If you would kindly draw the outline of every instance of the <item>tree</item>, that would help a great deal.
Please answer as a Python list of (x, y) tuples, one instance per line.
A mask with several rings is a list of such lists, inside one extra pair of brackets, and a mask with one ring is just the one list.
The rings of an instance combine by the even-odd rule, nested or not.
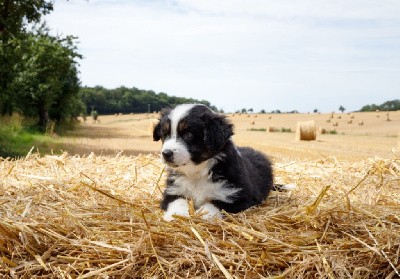
[(37, 34), (30, 34), (26, 39), (24, 45), (24, 54), (22, 57), (22, 65), (10, 87), (12, 88), (15, 95), (20, 101), (14, 105), (26, 115), (33, 116), (38, 116), (39, 120), (38, 126), (44, 131), (50, 118), (51, 119), (60, 122), (79, 115), (84, 107), (78, 96), (80, 84), (78, 77), (77, 60), (82, 57), (77, 52), (74, 42), (75, 38), (70, 35), (64, 38), (50, 36), (45, 28), (41, 28)]
[(10, 86), (19, 70), (23, 53), (21, 50), (21, 45), (24, 41), (27, 35), (26, 25), (30, 24), (39, 23), (42, 16), (48, 14), (53, 8), (53, 2), (44, 0), (32, 0), (28, 1), (24, 0), (0, 0), (0, 114), (11, 114), (17, 101)]
[(342, 113), (346, 110), (342, 105), (339, 107), (339, 111), (343, 112)]

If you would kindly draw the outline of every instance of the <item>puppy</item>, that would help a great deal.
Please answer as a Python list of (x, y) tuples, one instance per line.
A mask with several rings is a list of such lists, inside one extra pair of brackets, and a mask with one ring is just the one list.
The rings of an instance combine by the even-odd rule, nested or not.
[(165, 211), (164, 220), (169, 221), (174, 220), (173, 215), (189, 216), (189, 208), (188, 199), (192, 200), (195, 208), (206, 220), (214, 217), (221, 218), (221, 210), (232, 213), (241, 212), (255, 205), (261, 204), (268, 195), (273, 185), (273, 173), (270, 161), (261, 153), (247, 147), (236, 147), (232, 141), (233, 125), (223, 116), (215, 113), (205, 105), (197, 104), (184, 104), (162, 112), (160, 120), (154, 129), (153, 134), (154, 141), (162, 140), (162, 148), (161, 153), (163, 162), (167, 165), (168, 176), (167, 181), (167, 186), (164, 192), (160, 207)]

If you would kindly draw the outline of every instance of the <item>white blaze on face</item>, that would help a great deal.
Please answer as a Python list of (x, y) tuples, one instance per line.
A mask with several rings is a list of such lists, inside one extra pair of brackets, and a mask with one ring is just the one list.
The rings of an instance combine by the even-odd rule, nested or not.
[(183, 104), (185, 105), (180, 105), (173, 109), (169, 117), (171, 121), (171, 133), (170, 137), (166, 139), (164, 143), (162, 148), (162, 152), (166, 150), (171, 150), (174, 154), (173, 156), (175, 165), (179, 166), (187, 164), (190, 160), (191, 156), (186, 145), (183, 140), (178, 137), (178, 127), (179, 123), (188, 113), (195, 105), (191, 104)]

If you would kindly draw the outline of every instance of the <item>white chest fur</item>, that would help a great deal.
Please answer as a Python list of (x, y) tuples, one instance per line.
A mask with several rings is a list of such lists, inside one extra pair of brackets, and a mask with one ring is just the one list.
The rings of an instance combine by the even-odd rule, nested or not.
[(191, 176), (182, 175), (176, 177), (174, 185), (167, 188), (167, 193), (171, 195), (177, 195), (185, 197), (193, 200), (195, 208), (199, 208), (203, 205), (213, 200), (217, 200), (229, 203), (232, 202), (232, 196), (240, 190), (228, 186), (226, 181), (214, 182), (211, 181), (211, 175), (202, 175), (197, 177)]

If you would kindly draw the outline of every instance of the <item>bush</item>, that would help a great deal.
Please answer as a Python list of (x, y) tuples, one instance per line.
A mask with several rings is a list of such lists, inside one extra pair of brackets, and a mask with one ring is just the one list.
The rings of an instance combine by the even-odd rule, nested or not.
[(291, 128), (286, 128), (282, 127), (281, 130), (281, 132), (286, 133), (291, 133), (292, 132)]

